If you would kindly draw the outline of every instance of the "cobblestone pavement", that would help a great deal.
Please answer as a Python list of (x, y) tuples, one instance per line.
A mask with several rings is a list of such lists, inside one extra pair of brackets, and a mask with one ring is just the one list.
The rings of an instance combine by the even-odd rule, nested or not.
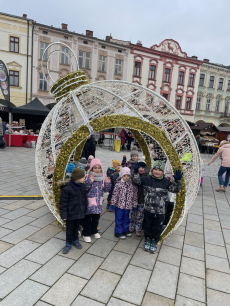
[[(204, 183), (187, 217), (176, 231), (160, 245), (156, 254), (152, 255), (142, 250), (143, 238), (139, 239), (134, 235), (124, 241), (119, 241), (114, 235), (114, 214), (106, 211), (106, 200), (100, 222), (102, 238), (89, 244), (82, 242), (82, 250), (72, 249), (68, 255), (63, 255), (62, 251), (65, 241), (65, 232), (58, 226), (43, 200), (0, 200), (0, 306), (44, 306), (48, 305), (99, 306), (105, 305), (112, 306), (130, 306), (134, 305), (153, 306), (200, 306), (204, 305), (213, 306), (225, 306), (230, 305), (230, 273), (229, 269), (230, 247), (230, 186), (226, 193), (218, 193), (214, 190), (217, 186), (217, 172), (220, 162), (216, 162), (210, 167), (206, 167)], [(16, 148), (8, 148), (0, 151), (0, 195), (39, 195), (40, 193), (35, 175), (34, 162), (34, 149)], [(102, 159), (105, 171), (113, 158), (122, 159), (123, 154), (100, 149), (96, 153), (98, 157)], [(210, 158), (206, 156), (206, 163)]]

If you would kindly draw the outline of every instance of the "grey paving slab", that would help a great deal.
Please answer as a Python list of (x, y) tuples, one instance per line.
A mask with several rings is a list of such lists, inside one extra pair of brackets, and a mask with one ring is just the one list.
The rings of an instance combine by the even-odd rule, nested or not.
[[(74, 247), (71, 248), (68, 254), (62, 254), (62, 250), (57, 254), (71, 259), (72, 259), (76, 260), (84, 254), (88, 249), (91, 245), (91, 244), (83, 242), (80, 242), (82, 246), (82, 249), (78, 249), (78, 250)], [(64, 249), (64, 244), (63, 247)]]
[[(182, 250), (180, 249), (174, 248), (164, 245), (162, 245), (162, 246), (159, 253), (157, 260), (173, 265), (180, 267), (181, 256)], [(151, 253), (150, 256), (152, 255)]]
[(49, 288), (49, 287), (42, 284), (39, 284), (35, 282), (28, 280), (27, 280), (17, 288), (3, 300), (1, 302), (1, 306), (33, 306), (39, 299)]
[(224, 229), (223, 230), (224, 239), (226, 244), (230, 244), (230, 230)]
[(107, 240), (107, 239), (100, 238), (91, 246), (90, 247), (87, 251), (87, 253), (101, 257), (106, 258), (107, 256), (114, 247), (116, 244), (116, 242)]
[(32, 222), (35, 218), (30, 217), (26, 216), (21, 216), (23, 217), (20, 217), (13, 221), (9, 222), (8, 223), (3, 225), (4, 228), (13, 229), (11, 230), (16, 230)]
[(2, 266), (8, 268), (15, 264), (15, 263), (19, 261), (33, 251), (41, 245), (39, 244), (31, 241), (25, 240), (23, 240), (23, 241), (12, 247), (0, 255), (0, 266)]
[(208, 269), (207, 270), (207, 287), (215, 290), (224, 292), (229, 294), (230, 292), (230, 274), (220, 272)]
[(205, 265), (203, 261), (201, 261), (194, 259), (186, 257), (183, 256), (182, 259), (181, 265), (180, 272), (183, 273), (195, 276), (195, 277), (204, 278), (205, 280)]
[(221, 232), (220, 222), (219, 221), (217, 222), (218, 221), (206, 220), (205, 218), (204, 223), (204, 228), (207, 229), (213, 230), (215, 231), (219, 231)]
[(209, 270), (210, 269), (226, 273), (228, 273), (230, 272), (229, 267), (229, 263), (227, 259), (222, 258), (214, 256), (208, 255), (206, 255), (206, 266)]
[[(62, 230), (61, 228), (61, 230), (56, 236), (55, 234), (55, 238), (61, 239), (65, 241), (66, 241), (66, 230)], [(58, 227), (55, 225), (53, 225), (53, 223), (49, 224)], [(58, 228), (60, 228), (59, 225)]]
[(27, 259), (37, 263), (44, 264), (60, 251), (63, 247), (63, 243), (62, 241), (58, 239), (53, 238), (51, 239), (34, 251), (29, 255), (25, 258)]
[(224, 221), (228, 221), (229, 223), (230, 219), (230, 216), (225, 214), (219, 214), (219, 219)]
[(228, 215), (230, 215), (230, 208), (223, 207), (219, 206), (218, 209), (218, 213)]
[(224, 246), (224, 242), (223, 238), (222, 233), (217, 231), (205, 229), (205, 242), (210, 244), (221, 245), (219, 246)]
[(15, 231), (14, 231), (6, 236), (5, 236), (1, 239), (6, 242), (13, 243), (11, 244), (16, 244), (20, 242), (36, 232), (37, 230), (38, 232), (39, 228), (28, 225), (27, 225), (23, 227)]
[(166, 298), (165, 297), (150, 293), (151, 292), (146, 292), (142, 305), (143, 306), (174, 306), (174, 300)]
[(3, 298), (2, 299), (18, 286), (24, 281), (40, 267), (40, 265), (23, 259), (7, 270), (0, 275), (0, 298)]
[(39, 301), (34, 305), (37, 306), (49, 306), (51, 305), (44, 302), (40, 301)]
[(44, 243), (54, 236), (62, 230), (60, 227), (58, 227), (51, 225), (49, 225), (38, 231), (34, 234), (32, 236), (28, 237), (28, 240), (31, 240), (40, 243)]
[[(0, 216), (7, 215), (5, 214), (9, 213), (9, 210), (4, 209), (0, 208)], [(10, 219), (10, 218), (9, 217), (9, 219)]]
[(31, 203), (31, 201), (23, 200), (21, 201), (17, 201), (13, 203), (9, 204), (8, 204), (2, 208), (12, 211), (13, 211), (19, 208), (21, 208), (30, 203)]
[(6, 269), (2, 267), (0, 267), (0, 274), (4, 272), (5, 270), (6, 272)]
[[(71, 306), (103, 306), (106, 305), (99, 302), (93, 300), (80, 295), (76, 298), (76, 299)], [(117, 306), (119, 306), (118, 304)]]
[(193, 214), (203, 216), (203, 212), (202, 208), (197, 207), (193, 206), (189, 209), (189, 214)]
[(101, 266), (100, 268), (107, 271), (122, 275), (124, 272), (131, 259), (131, 255), (120, 252), (113, 250), (108, 256)]
[(177, 294), (175, 306), (205, 306), (208, 304), (200, 302), (184, 297), (179, 295), (178, 295)]
[(73, 274), (80, 277), (87, 279), (90, 279), (95, 272), (102, 263), (103, 261), (103, 259), (99, 257), (88, 254), (84, 254), (84, 255), (80, 257), (77, 261), (68, 271), (68, 273)]
[(187, 230), (191, 232), (194, 232), (203, 234), (203, 225), (198, 224), (190, 222), (187, 222), (186, 229)]
[(205, 297), (205, 280), (193, 276), (180, 273), (179, 280), (178, 289), (177, 294), (200, 302), (205, 302), (206, 298)]
[(230, 304), (230, 298), (229, 294), (228, 294), (221, 292), (215, 290), (207, 289), (207, 305), (210, 306), (215, 306), (219, 305), (224, 306), (229, 306)]
[(191, 222), (197, 224), (203, 225), (203, 217), (198, 215), (192, 214), (189, 213), (188, 218), (188, 220), (186, 221)]
[(185, 244), (192, 245), (200, 248), (204, 248), (204, 239), (203, 235), (198, 233), (187, 231), (186, 230), (185, 239)]
[(23, 207), (33, 210), (35, 210), (46, 205), (46, 203), (42, 200), (37, 200), (33, 202), (29, 204), (29, 203)]
[(203, 207), (204, 213), (205, 213), (213, 215), (217, 215), (217, 209), (214, 207), (205, 206)]
[(1, 226), (7, 223), (13, 221), (11, 219), (1, 218), (0, 219), (0, 226)]
[(99, 269), (93, 276), (91, 279), (82, 291), (81, 295), (88, 297), (103, 303), (107, 303), (111, 295), (120, 279), (120, 276), (117, 275), (113, 273)]
[(140, 241), (136, 239), (127, 238), (123, 240), (120, 239), (119, 241), (114, 248), (114, 250), (126, 253), (132, 255), (134, 253), (138, 246), (140, 242)]
[(30, 212), (32, 211), (29, 209), (23, 208), (19, 208), (15, 210), (8, 213), (4, 215), (7, 219), (9, 219), (13, 220), (18, 218), (29, 213)]
[(165, 239), (164, 238), (163, 245), (165, 245), (170, 246), (175, 248), (182, 249), (183, 245), (184, 237), (180, 235), (172, 234), (172, 235)]
[(39, 218), (45, 215), (51, 211), (49, 210), (48, 206), (44, 206), (42, 207), (41, 207), (27, 214), (28, 216), (36, 218)]
[(41, 299), (41, 300), (56, 306), (70, 305), (74, 300), (83, 288), (87, 282), (86, 280), (66, 273), (54, 284), (51, 288)]
[[(115, 216), (114, 212), (107, 212), (109, 211), (106, 212), (102, 215), (100, 219), (103, 219), (111, 221), (115, 221)], [(99, 223), (100, 225), (100, 220)]]
[(4, 252), (13, 246), (13, 244), (5, 243), (7, 242), (0, 241), (0, 254)]
[(225, 247), (223, 247), (215, 245), (205, 243), (205, 250), (206, 254), (215, 256), (223, 258), (227, 258), (227, 255)]
[(180, 235), (184, 236), (185, 232), (185, 227), (184, 226), (180, 226), (176, 229), (175, 233), (178, 235)]
[(49, 213), (39, 218), (30, 224), (33, 226), (39, 227), (42, 228), (53, 222), (55, 220), (55, 216), (54, 218), (53, 214)]
[[(119, 238), (115, 237), (114, 234), (114, 227), (110, 227), (112, 226), (108, 227), (106, 231), (102, 234), (102, 238), (103, 238), (113, 241), (118, 242), (119, 240)], [(102, 220), (103, 221), (111, 222), (112, 221)]]
[(56, 255), (58, 256), (55, 256), (38, 270), (37, 272), (30, 277), (30, 279), (48, 286), (52, 286), (70, 267), (74, 264), (74, 260), (67, 258), (63, 257)]
[(230, 231), (230, 222), (229, 221), (221, 220), (220, 219), (221, 227), (224, 229), (229, 229)]
[(1, 238), (8, 235), (8, 234), (12, 233), (12, 230), (7, 229), (0, 227), (0, 238)]
[(148, 286), (147, 291), (166, 297), (172, 299), (174, 299), (176, 294), (177, 282), (178, 278), (179, 268), (175, 266), (161, 262), (157, 262), (155, 266)]
[(109, 228), (110, 227), (113, 222), (113, 221), (106, 220), (102, 219), (100, 219), (100, 226), (99, 233), (102, 233), (106, 231), (108, 227)]
[(204, 214), (204, 219), (216, 221), (219, 221), (219, 217), (216, 215)]
[[(136, 305), (141, 305), (142, 300), (149, 281), (151, 274), (151, 272), (145, 269), (140, 268), (135, 266), (129, 265), (119, 283), (114, 293), (113, 292), (113, 296), (128, 302), (138, 304)], [(129, 285), (132, 284), (132, 286)], [(138, 290), (135, 289), (138, 288)]]
[(148, 252), (144, 252), (142, 249), (138, 248), (135, 253), (130, 263), (135, 266), (139, 266), (138, 267), (150, 270), (152, 270), (155, 263), (156, 262), (157, 254), (151, 254)]

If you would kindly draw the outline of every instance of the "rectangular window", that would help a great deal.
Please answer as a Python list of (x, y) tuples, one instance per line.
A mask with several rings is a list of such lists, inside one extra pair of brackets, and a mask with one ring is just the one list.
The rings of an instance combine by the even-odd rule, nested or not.
[(106, 49), (106, 46), (104, 45), (100, 46), (104, 49)]
[[(61, 64), (69, 65), (67, 64), (69, 64), (69, 60), (67, 56), (63, 53), (61, 53)], [(69, 49), (66, 47), (62, 47), (62, 52), (66, 52), (64, 53), (69, 54)]]
[(198, 97), (197, 99), (196, 108), (198, 110), (200, 110), (201, 102), (201, 98)]
[(168, 100), (168, 94), (163, 93), (163, 97), (167, 100)]
[(229, 110), (229, 102), (226, 102), (225, 105), (225, 109), (224, 113), (227, 114), (228, 114)]
[(118, 50), (118, 53), (122, 53), (122, 50)]
[(115, 74), (117, 74), (121, 75), (122, 65), (122, 61), (117, 59), (116, 59)]
[(179, 85), (183, 85), (184, 76), (184, 72), (180, 71), (179, 74), (179, 79), (178, 83)]
[[(48, 47), (48, 43), (40, 42), (40, 59), (42, 59), (42, 57), (46, 48)], [(48, 50), (47, 50), (44, 56), (44, 60), (47, 61), (48, 59)]]
[(10, 69), (9, 74), (10, 80), (10, 84), (11, 86), (15, 86), (18, 87), (19, 85), (19, 72), (17, 71), (11, 71)]
[(150, 72), (149, 79), (155, 80), (155, 74), (156, 66), (152, 65), (150, 67)]
[(230, 91), (230, 80), (229, 78), (228, 83), (227, 91)]
[(176, 109), (179, 109), (177, 110), (181, 109), (181, 99), (182, 97), (181, 96), (177, 96), (176, 103)]
[(88, 44), (88, 41), (83, 41), (84, 44)]
[(79, 51), (79, 67), (82, 68), (83, 67), (84, 53), (83, 51)]
[[(47, 83), (46, 79), (45, 79), (43, 74), (41, 72), (39, 75), (39, 90), (47, 91)], [(46, 76), (47, 78), (47, 75)]]
[(166, 67), (165, 71), (164, 80), (165, 82), (169, 82), (170, 78), (170, 69), (167, 69)]
[(216, 106), (215, 111), (218, 112), (219, 112), (220, 106), (220, 101), (218, 99), (216, 102)]
[(47, 31), (43, 31), (44, 36), (45, 35), (48, 35), (48, 32)]
[(85, 63), (85, 67), (86, 69), (90, 69), (90, 53), (86, 52)]
[(101, 55), (99, 57), (99, 71), (105, 72), (103, 71), (105, 71), (106, 57)]
[(189, 81), (189, 86), (193, 86), (194, 81), (194, 77), (195, 75), (194, 74), (190, 74)]
[(19, 52), (19, 39), (20, 38), (11, 36), (10, 39), (10, 52), (20, 53)]
[(206, 110), (210, 111), (208, 110), (210, 110), (211, 100), (209, 99), (207, 99), (206, 106)]
[(201, 74), (200, 77), (199, 86), (204, 86), (204, 84), (205, 74)]
[(210, 76), (209, 88), (213, 88), (214, 85), (214, 81), (215, 77), (214, 76)]
[(190, 110), (191, 108), (191, 98), (189, 97), (187, 97), (186, 106), (186, 110)]
[(224, 79), (223, 78), (219, 78), (219, 81), (218, 90), (222, 90), (223, 89), (223, 85)]
[(138, 76), (140, 76), (140, 72), (141, 64), (140, 62), (135, 62), (134, 72), (134, 76), (140, 77)]

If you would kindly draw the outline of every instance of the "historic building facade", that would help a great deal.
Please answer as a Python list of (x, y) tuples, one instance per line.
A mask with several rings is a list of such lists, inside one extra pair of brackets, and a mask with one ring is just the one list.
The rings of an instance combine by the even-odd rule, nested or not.
[(179, 112), (183, 115), (186, 120), (190, 121), (194, 121), (198, 85), (199, 81), (200, 67), (202, 62), (198, 60), (196, 56), (188, 57), (186, 53), (182, 51), (179, 43), (171, 39), (166, 39), (159, 44), (148, 48), (142, 46), (141, 42), (134, 44), (130, 44), (130, 52), (127, 76), (127, 80), (145, 86), (166, 98), (170, 103), (176, 107)]
[[(32, 47), (32, 31), (33, 25), (32, 20), (28, 19), (24, 13), (22, 17), (15, 16), (3, 13), (0, 13), (0, 58), (5, 64), (7, 68), (9, 76), (10, 88), (10, 99), (12, 103), (16, 106), (20, 106), (30, 102), (31, 94), (31, 79)], [(0, 92), (0, 98), (4, 99), (1, 90)]]
[[(42, 58), (44, 51), (49, 44), (56, 42), (61, 42), (72, 48), (78, 59), (80, 69), (85, 71), (85, 73), (90, 82), (93, 82), (103, 80), (126, 80), (126, 77), (128, 61), (129, 47), (115, 43), (109, 41), (111, 37), (106, 37), (106, 40), (101, 40), (93, 36), (93, 31), (86, 30), (86, 35), (68, 31), (68, 24), (62, 24), (62, 28), (60, 29), (36, 23), (34, 24), (33, 65), (33, 98), (37, 97), (46, 105), (55, 102), (53, 96), (51, 95), (49, 85), (43, 77), (42, 66)], [(67, 56), (56, 51), (51, 57), (49, 63), (49, 70), (53, 79), (56, 81), (60, 77), (71, 71), (71, 66)], [(52, 51), (56, 50), (65, 51), (70, 57), (71, 55), (66, 46), (53, 45), (45, 55), (43, 65), (46, 75), (47, 73), (47, 63), (48, 57)], [(74, 60), (72, 56), (75, 71), (77, 67)]]
[(205, 59), (201, 67), (199, 82), (195, 115), (195, 122), (209, 122), (214, 124), (218, 127), (219, 126), (230, 126), (230, 67), (224, 66), (223, 65), (210, 63), (208, 59)]

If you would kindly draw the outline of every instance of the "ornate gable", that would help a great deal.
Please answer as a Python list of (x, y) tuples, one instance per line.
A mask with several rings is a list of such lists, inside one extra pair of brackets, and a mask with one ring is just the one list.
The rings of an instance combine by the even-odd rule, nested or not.
[(187, 58), (187, 53), (183, 52), (182, 51), (180, 46), (179, 43), (171, 39), (166, 39), (163, 41), (158, 45), (154, 45), (149, 49), (151, 49), (163, 52), (167, 52), (184, 58)]
[(14, 61), (7, 63), (6, 65), (8, 68), (11, 67), (20, 69), (22, 66), (18, 63)]

